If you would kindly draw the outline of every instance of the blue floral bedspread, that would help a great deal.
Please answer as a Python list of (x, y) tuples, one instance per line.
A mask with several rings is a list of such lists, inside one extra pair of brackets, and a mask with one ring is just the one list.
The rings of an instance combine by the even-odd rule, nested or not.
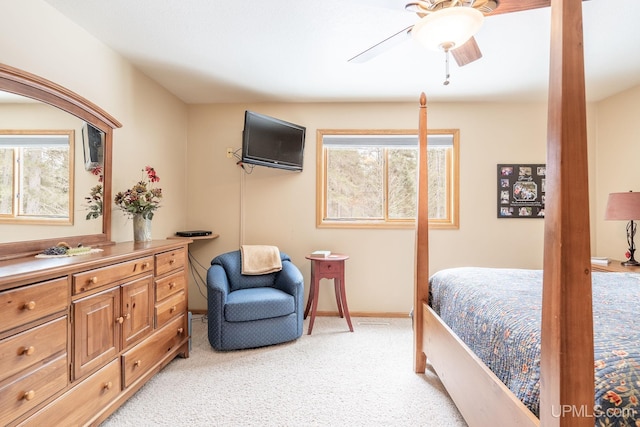
[[(466, 267), (438, 271), (430, 280), (430, 304), (442, 319), (484, 362), (535, 415), (539, 414), (539, 380), (542, 270), (478, 268)], [(588, 413), (595, 418), (595, 426), (640, 426), (640, 322), (636, 322), (640, 313), (640, 274), (626, 273), (603, 273), (593, 272), (592, 276), (593, 288), (595, 371), (595, 407)]]

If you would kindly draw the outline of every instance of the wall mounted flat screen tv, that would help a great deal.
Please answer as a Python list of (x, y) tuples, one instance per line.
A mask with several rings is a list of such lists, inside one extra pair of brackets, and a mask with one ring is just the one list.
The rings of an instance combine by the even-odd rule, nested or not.
[(242, 163), (252, 164), (295, 171), (302, 171), (306, 128), (302, 126), (247, 110), (245, 114), (242, 148)]

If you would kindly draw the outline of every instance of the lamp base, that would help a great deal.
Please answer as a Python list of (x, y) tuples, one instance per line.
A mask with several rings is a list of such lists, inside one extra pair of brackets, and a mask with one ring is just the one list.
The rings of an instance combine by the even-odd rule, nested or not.
[(621, 265), (626, 266), (640, 266), (640, 262), (639, 262), (634, 259), (632, 259), (627, 261), (621, 262)]

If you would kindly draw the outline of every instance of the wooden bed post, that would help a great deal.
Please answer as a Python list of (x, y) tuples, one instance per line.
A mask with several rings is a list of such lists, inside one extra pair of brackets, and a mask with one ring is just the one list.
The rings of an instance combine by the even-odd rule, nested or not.
[(416, 373), (424, 373), (426, 368), (426, 356), (423, 350), (423, 336), (422, 332), (423, 316), (423, 303), (428, 302), (429, 284), (428, 222), (428, 183), (427, 128), (427, 117), (426, 96), (423, 92), (420, 97), (419, 122), (419, 141), (418, 214), (416, 228), (416, 257), (413, 312), (414, 342), (414, 369)]
[(582, 27), (582, 0), (551, 0), (551, 52), (550, 65), (545, 226), (541, 357), (541, 386), (540, 419), (542, 426), (594, 426), (594, 362), (590, 248), (589, 202), (584, 63)]

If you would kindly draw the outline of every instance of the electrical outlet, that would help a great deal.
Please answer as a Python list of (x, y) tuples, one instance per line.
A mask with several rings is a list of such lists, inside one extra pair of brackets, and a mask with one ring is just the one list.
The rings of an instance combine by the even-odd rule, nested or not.
[(226, 150), (226, 154), (227, 158), (232, 158), (233, 156), (233, 150), (234, 152), (233, 148), (228, 147)]

